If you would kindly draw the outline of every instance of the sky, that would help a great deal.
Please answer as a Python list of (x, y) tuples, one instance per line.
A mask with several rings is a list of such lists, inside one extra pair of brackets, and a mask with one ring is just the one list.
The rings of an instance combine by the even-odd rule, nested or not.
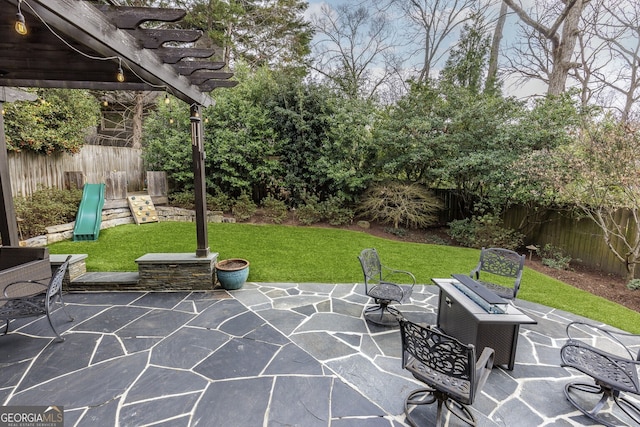
[[(504, 86), (505, 94), (522, 98), (546, 93), (546, 85), (541, 82), (536, 81), (532, 81), (524, 85), (517, 82), (513, 79), (504, 82)], [(324, 0), (320, 1), (308, 0), (309, 6), (305, 15), (308, 19), (314, 14), (318, 15), (323, 4), (327, 4), (333, 7), (347, 3), (351, 4), (355, 0)], [(511, 16), (507, 21), (502, 41), (503, 45), (515, 36), (515, 24), (517, 17)], [(362, 0), (363, 3), (371, 3), (370, 1)], [(447, 55), (445, 53), (444, 58), (446, 59)]]

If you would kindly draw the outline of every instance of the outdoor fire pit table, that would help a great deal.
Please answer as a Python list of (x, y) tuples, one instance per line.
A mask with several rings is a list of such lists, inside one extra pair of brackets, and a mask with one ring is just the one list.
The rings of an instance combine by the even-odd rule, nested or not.
[[(485, 347), (493, 348), (495, 352), (494, 366), (505, 365), (509, 371), (514, 368), (519, 328), (521, 324), (538, 324), (535, 320), (526, 315), (513, 305), (498, 297), (489, 290), (480, 285), (468, 276), (456, 275), (460, 278), (436, 278), (431, 280), (439, 287), (439, 299), (437, 319), (437, 325), (441, 330), (466, 344), (473, 344), (476, 348), (476, 353), (480, 355)], [(474, 283), (481, 287), (475, 287)]]

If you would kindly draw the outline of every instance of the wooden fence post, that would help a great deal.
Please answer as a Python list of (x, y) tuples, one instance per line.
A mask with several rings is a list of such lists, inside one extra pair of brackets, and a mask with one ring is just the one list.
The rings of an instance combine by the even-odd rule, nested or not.
[(77, 189), (82, 189), (86, 181), (83, 171), (64, 171), (64, 189), (68, 190)]

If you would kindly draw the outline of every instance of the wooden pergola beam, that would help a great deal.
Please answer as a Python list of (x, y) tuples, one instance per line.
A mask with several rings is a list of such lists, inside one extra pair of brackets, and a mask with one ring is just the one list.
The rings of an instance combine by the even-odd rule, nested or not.
[[(171, 65), (163, 63), (159, 57), (150, 50), (140, 48), (138, 40), (126, 30), (119, 30), (100, 10), (85, 2), (76, 0), (29, 0), (28, 6), (62, 37), (72, 40), (82, 41), (83, 45), (106, 58), (120, 58), (124, 68), (130, 68), (147, 86), (147, 90), (167, 90), (178, 98), (190, 104), (195, 103), (206, 107), (214, 104), (209, 94), (204, 93), (187, 78), (179, 75)], [(119, 90), (124, 89), (113, 80), (113, 90)], [(4, 0), (6, 1), (17, 6), (17, 0)], [(30, 12), (23, 3), (22, 8), (25, 13)], [(0, 77), (0, 85), (8, 85), (2, 82)]]
[[(138, 91), (147, 90), (165, 91), (190, 105), (192, 116), (192, 141), (197, 207), (196, 223), (197, 233), (197, 256), (206, 257), (209, 253), (206, 229), (206, 211), (204, 167), (203, 128), (199, 115), (201, 107), (213, 106), (214, 102), (208, 92), (216, 87), (234, 87), (238, 82), (229, 81), (233, 74), (217, 72), (226, 65), (219, 62), (193, 61), (188, 58), (210, 58), (217, 50), (163, 46), (168, 42), (193, 42), (201, 37), (202, 31), (184, 29), (143, 29), (138, 26), (145, 21), (173, 22), (182, 18), (185, 12), (177, 9), (127, 8), (116, 6), (97, 6), (82, 0), (27, 0), (21, 2), (21, 10), (27, 20), (29, 32), (26, 36), (17, 35), (12, 28), (19, 0), (0, 0), (0, 87), (14, 86), (21, 87), (88, 89), (105, 91), (128, 90)], [(0, 116), (0, 232), (3, 244), (18, 244), (17, 225), (12, 199), (3, 123)], [(125, 73), (125, 82), (120, 82), (115, 77), (119, 65)]]

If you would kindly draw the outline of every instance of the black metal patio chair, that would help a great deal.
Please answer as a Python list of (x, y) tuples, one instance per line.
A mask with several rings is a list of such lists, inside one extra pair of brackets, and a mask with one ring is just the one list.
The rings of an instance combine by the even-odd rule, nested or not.
[(468, 406), (473, 403), (476, 395), (484, 385), (493, 367), (494, 350), (486, 346), (477, 362), (475, 348), (472, 344), (463, 344), (458, 340), (441, 332), (434, 327), (418, 325), (403, 318), (399, 318), (402, 342), (402, 365), (418, 380), (425, 383), (427, 387), (412, 391), (405, 400), (405, 416), (410, 425), (416, 427), (418, 418), (425, 418), (424, 414), (414, 414), (416, 408), (437, 402), (436, 426), (441, 426), (443, 417), (443, 403), (450, 412), (463, 421), (471, 425), (476, 425), (476, 421)]
[[(569, 402), (585, 415), (600, 424), (607, 426), (632, 425), (640, 426), (640, 408), (637, 403), (625, 397), (624, 393), (640, 396), (640, 385), (638, 375), (640, 364), (640, 336), (610, 329), (580, 321), (576, 321), (569, 324), (566, 329), (569, 340), (561, 348), (561, 366), (573, 368), (591, 377), (594, 383), (572, 382), (565, 385), (565, 395)], [(589, 399), (589, 395), (600, 396), (596, 403), (593, 398)], [(615, 411), (616, 406), (623, 412)]]
[(32, 280), (25, 280), (13, 282), (6, 287), (4, 291), (4, 297), (0, 299), (0, 319), (6, 322), (4, 334), (8, 333), (10, 321), (18, 318), (35, 317), (46, 315), (50, 325), (59, 342), (65, 341), (57, 331), (52, 321), (51, 315), (57, 301), (61, 306), (63, 310), (68, 317), (69, 321), (73, 321), (73, 317), (67, 312), (65, 306), (62, 296), (62, 288), (64, 276), (69, 264), (71, 258), (71, 254), (61, 266), (54, 272), (48, 284)]
[[(416, 282), (414, 275), (409, 271), (394, 269), (386, 266), (381, 263), (377, 250), (373, 248), (369, 248), (361, 251), (358, 257), (364, 274), (365, 294), (374, 299), (375, 304), (365, 309), (364, 313), (365, 319), (377, 324), (386, 326), (397, 325), (398, 310), (389, 305), (394, 302), (401, 303), (409, 300)], [(406, 284), (398, 284), (396, 280), (391, 279), (405, 277), (408, 283)]]
[[(479, 261), (476, 267), (471, 271), (470, 276), (483, 285), (501, 297), (510, 300), (515, 299), (519, 290), (526, 256), (511, 250), (500, 248), (482, 248)], [(512, 284), (494, 283), (498, 280), (490, 280), (492, 279), (498, 279), (503, 277), (513, 279)], [(482, 275), (480, 273), (487, 273)]]

